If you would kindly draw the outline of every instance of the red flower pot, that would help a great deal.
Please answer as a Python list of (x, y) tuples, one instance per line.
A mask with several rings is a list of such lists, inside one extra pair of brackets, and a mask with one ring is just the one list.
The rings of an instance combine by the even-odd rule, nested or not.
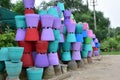
[(39, 39), (39, 33), (37, 29), (38, 28), (27, 28), (26, 30), (25, 41), (38, 41)]
[(46, 41), (37, 41), (35, 45), (36, 49), (37, 52), (40, 53), (47, 53), (48, 47), (48, 42)]
[(98, 51), (98, 48), (97, 47), (93, 47), (93, 51)]
[(32, 8), (30, 9), (25, 9), (24, 14), (34, 14), (34, 10)]
[(20, 41), (19, 40), (18, 44), (20, 47), (24, 47), (24, 53), (28, 52), (32, 52), (32, 42)]
[(29, 67), (34, 66), (33, 57), (32, 59), (32, 54), (28, 54), (30, 53), (26, 54), (28, 53), (24, 54), (23, 55), (22, 57), (23, 67)]

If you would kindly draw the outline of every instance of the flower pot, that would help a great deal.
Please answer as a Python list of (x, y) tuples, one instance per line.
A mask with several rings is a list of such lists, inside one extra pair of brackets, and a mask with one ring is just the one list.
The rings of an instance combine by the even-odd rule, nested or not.
[(61, 24), (60, 29), (60, 33), (63, 33), (64, 31), (64, 26), (65, 25)]
[(97, 47), (93, 47), (93, 51), (98, 51), (98, 48)]
[(57, 9), (53, 7), (50, 7), (48, 10), (48, 14), (53, 16), (54, 17), (59, 18), (59, 15)]
[(28, 80), (42, 80), (43, 72), (43, 68), (36, 68), (32, 67), (34, 68), (27, 68), (27, 72)]
[(48, 42), (46, 41), (38, 41), (35, 43), (36, 51), (39, 53), (47, 53), (48, 47)]
[(14, 17), (16, 18), (15, 19), (17, 28), (26, 28), (27, 26), (26, 27), (25, 16), (23, 15), (18, 15)]
[(89, 24), (85, 22), (83, 24), (83, 30), (88, 30), (89, 28)]
[(32, 52), (32, 46), (33, 48), (32, 43), (33, 42), (23, 41), (19, 41), (18, 44), (18, 46), (23, 47), (24, 47), (24, 53), (27, 53)]
[(95, 47), (95, 44), (93, 40), (92, 41), (91, 45), (92, 43), (92, 47)]
[(8, 56), (12, 63), (13, 62), (20, 62), (21, 59), (23, 54), (24, 48), (22, 47), (8, 47)]
[(7, 77), (6, 80), (20, 80), (19, 77), (11, 78)]
[(62, 50), (65, 51), (70, 51), (71, 47), (71, 43), (67, 42), (64, 42), (62, 45)]
[(23, 54), (22, 59), (21, 59), (23, 63), (23, 67), (30, 67), (34, 66), (34, 64), (32, 54), (26, 53), (27, 54)]
[(55, 64), (54, 69), (56, 76), (59, 75), (61, 75), (62, 74), (61, 65), (56, 65)]
[(81, 55), (79, 50), (77, 51), (72, 51), (72, 60), (81, 60)]
[(38, 28), (27, 28), (26, 30), (25, 41), (38, 41), (39, 39), (39, 33), (37, 29)]
[(76, 26), (75, 33), (77, 34), (81, 34), (83, 29), (83, 24), (82, 23), (78, 23)]
[(25, 37), (26, 31), (25, 29), (17, 29), (16, 36), (15, 40), (18, 41), (24, 41)]
[(80, 50), (82, 46), (82, 43), (80, 42), (76, 42), (72, 44), (72, 50)]
[(24, 14), (34, 14), (34, 12), (35, 14), (34, 9), (30, 8), (32, 9), (25, 9)]
[(74, 23), (68, 23), (66, 24), (67, 30), (67, 32), (70, 33), (74, 33), (75, 31), (76, 24)]
[(91, 58), (92, 56), (92, 51), (88, 51), (88, 58)]
[(40, 54), (40, 53), (36, 55), (35, 64), (36, 67), (48, 67), (49, 65), (48, 57), (47, 54)]
[(5, 65), (4, 61), (0, 61), (0, 74), (4, 72), (5, 66)]
[(100, 48), (100, 43), (95, 43), (95, 47)]
[(8, 48), (4, 47), (3, 46), (0, 50), (0, 61), (2, 61), (9, 60), (8, 55)]
[(66, 18), (69, 19), (70, 19), (71, 13), (71, 11), (69, 10), (65, 10), (64, 13), (65, 20)]
[(87, 58), (88, 56), (88, 51), (83, 50), (81, 53), (81, 57), (83, 58)]
[(49, 63), (51, 66), (55, 65), (59, 65), (59, 61), (57, 52), (55, 53), (49, 53), (48, 56)]
[(69, 52), (62, 52), (61, 55), (61, 60), (64, 61), (71, 61), (71, 53)]
[(57, 10), (59, 17), (60, 19), (62, 16), (62, 12), (58, 6), (52, 6)]
[(63, 75), (65, 73), (67, 73), (67, 65), (62, 64), (61, 67)]
[(34, 8), (34, 6), (35, 0), (23, 0), (24, 6), (26, 8)]
[(37, 13), (41, 16), (42, 15), (46, 15), (47, 13), (47, 11), (45, 10), (41, 10)]
[(73, 61), (68, 62), (68, 71), (75, 70), (77, 70), (77, 65), (76, 61), (72, 60)]
[(96, 43), (98, 43), (99, 42), (97, 38), (95, 38), (94, 41)]
[(89, 35), (87, 36), (92, 38), (93, 36), (93, 31), (91, 30), (87, 30), (88, 34)]
[(26, 21), (27, 25), (27, 27), (36, 27), (37, 28), (38, 27), (38, 23), (40, 18), (38, 14), (25, 14)]
[(87, 31), (85, 30), (83, 30), (82, 33), (83, 37), (88, 37)]
[(6, 70), (9, 78), (15, 78), (19, 77), (20, 74), (22, 69), (22, 62), (14, 63), (13, 63), (9, 61), (5, 61)]
[(95, 39), (96, 37), (96, 35), (94, 33), (92, 38)]
[(83, 44), (83, 50), (90, 51), (92, 51), (92, 45), (90, 44)]
[(37, 53), (38, 52), (32, 52), (32, 56), (34, 63), (36, 58)]
[(60, 9), (62, 11), (64, 11), (65, 10), (64, 3), (58, 2), (57, 5)]
[(64, 41), (64, 36), (61, 32), (60, 34), (60, 43), (63, 43)]
[(53, 30), (55, 39), (56, 41), (60, 41), (61, 37), (60, 34), (60, 30)]
[(76, 41), (79, 42), (83, 42), (84, 40), (83, 39), (83, 35), (81, 34), (75, 34), (76, 37)]
[(54, 41), (55, 39), (53, 31), (50, 27), (49, 29), (44, 29), (42, 30), (41, 39), (43, 41)]
[(99, 51), (95, 51), (93, 52), (95, 56), (99, 56)]
[(59, 18), (54, 18), (53, 27), (54, 29), (58, 29), (59, 30), (61, 26), (61, 19)]
[(76, 38), (74, 33), (68, 33), (67, 36), (66, 41), (69, 42), (76, 42)]
[(51, 41), (50, 43), (49, 41), (48, 52), (57, 52), (59, 43), (58, 41)]
[(55, 18), (51, 15), (41, 15), (40, 18), (41, 18), (42, 28), (48, 28), (46, 27), (52, 28), (54, 19)]
[(86, 43), (84, 44), (91, 44), (92, 40), (92, 38), (90, 37), (86, 37), (84, 42)]

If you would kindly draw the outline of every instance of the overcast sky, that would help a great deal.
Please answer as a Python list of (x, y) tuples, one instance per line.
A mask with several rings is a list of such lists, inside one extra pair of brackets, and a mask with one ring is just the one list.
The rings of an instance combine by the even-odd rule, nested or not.
[[(120, 0), (97, 0), (97, 3), (96, 10), (101, 11), (104, 13), (104, 16), (109, 18), (111, 22), (111, 27), (113, 27), (120, 26)], [(35, 6), (38, 6), (43, 0), (35, 0)], [(15, 2), (17, 0), (11, 0)], [(91, 9), (93, 9), (91, 5), (90, 8)], [(47, 1), (47, 2), (51, 0), (44, 0)], [(93, 0), (89, 0), (89, 4), (90, 2), (91, 1)], [(85, 1), (87, 0), (83, 0)]]

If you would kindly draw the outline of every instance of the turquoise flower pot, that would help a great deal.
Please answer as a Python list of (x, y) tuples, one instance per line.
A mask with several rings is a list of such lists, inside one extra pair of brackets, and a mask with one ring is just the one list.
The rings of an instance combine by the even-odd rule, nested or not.
[(63, 28), (63, 34), (66, 34), (67, 33), (67, 29), (65, 25)]
[(69, 33), (68, 32), (66, 41), (69, 42), (76, 42), (76, 39), (75, 34), (71, 33)]
[(8, 55), (8, 48), (4, 47), (3, 46), (0, 50), (0, 61), (2, 61), (9, 60)]
[(92, 51), (92, 44), (83, 44), (83, 50), (88, 51)]
[(71, 55), (70, 51), (68, 52), (62, 52), (61, 57), (62, 61), (71, 61)]
[(48, 52), (57, 52), (59, 43), (58, 41), (51, 41), (50, 43), (49, 41)]
[(52, 7), (48, 9), (48, 14), (53, 16), (59, 18), (59, 15), (57, 9), (53, 7)]
[(8, 53), (9, 59), (13, 62), (20, 62), (21, 59), (23, 54), (24, 48), (22, 47), (8, 47)]
[(70, 51), (71, 47), (71, 43), (67, 42), (64, 42), (62, 45), (62, 50), (65, 51)]
[(61, 37), (60, 35), (60, 31), (58, 30), (53, 30), (55, 39), (56, 41), (60, 41)]
[(83, 24), (82, 23), (78, 23), (76, 26), (75, 33), (77, 34), (81, 34), (83, 29)]
[(88, 54), (88, 51), (83, 50), (81, 53), (81, 57), (83, 58), (87, 58)]
[(27, 71), (28, 80), (42, 80), (43, 72), (43, 68), (28, 68)]
[(5, 61), (6, 70), (9, 78), (18, 78), (21, 72), (22, 68), (22, 62), (14, 63), (13, 63), (10, 61)]
[(37, 13), (40, 15), (46, 15), (47, 13), (47, 11), (45, 10), (41, 10)]
[(85, 44), (91, 44), (92, 42), (92, 38), (90, 37), (86, 37), (85, 40)]
[(62, 11), (64, 11), (65, 10), (64, 3), (58, 2), (57, 5), (60, 9)]
[(0, 61), (0, 74), (3, 73), (5, 66), (5, 65), (4, 61)]
[(18, 15), (14, 17), (16, 18), (15, 19), (17, 28), (26, 28), (27, 26), (26, 25), (25, 16), (23, 15)]

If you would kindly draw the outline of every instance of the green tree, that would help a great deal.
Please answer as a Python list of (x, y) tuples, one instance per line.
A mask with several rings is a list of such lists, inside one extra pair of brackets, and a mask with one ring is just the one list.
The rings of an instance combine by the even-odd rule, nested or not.
[(11, 0), (0, 0), (0, 6), (3, 7), (8, 8), (6, 9), (11, 9), (11, 8), (13, 4), (12, 5)]

